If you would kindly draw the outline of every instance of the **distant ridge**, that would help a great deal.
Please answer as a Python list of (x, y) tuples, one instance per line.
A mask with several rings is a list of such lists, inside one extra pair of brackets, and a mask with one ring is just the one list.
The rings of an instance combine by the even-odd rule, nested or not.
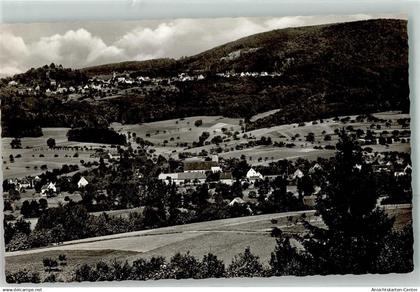
[[(138, 62), (132, 61), (91, 67), (78, 70), (42, 68), (34, 69), (15, 77), (22, 83), (36, 81), (45, 82), (46, 70), (58, 81), (69, 86), (87, 82), (89, 76), (108, 75), (115, 71), (127, 73), (133, 78), (143, 75), (164, 77), (187, 73), (193, 75), (202, 74), (205, 78), (188, 82), (174, 82), (165, 89), (161, 85), (150, 88), (145, 92), (134, 92), (111, 99), (100, 99), (94, 102), (80, 101), (61, 103), (48, 97), (18, 97), (12, 102), (2, 102), (3, 120), (2, 126), (4, 133), (15, 124), (48, 126), (97, 125), (106, 126), (113, 122), (137, 123), (199, 115), (220, 115), (245, 118), (247, 129), (253, 129), (336, 116), (377, 112), (391, 110), (409, 111), (407, 20), (376, 19), (363, 21), (281, 29), (257, 34), (224, 44), (196, 55), (179, 59), (158, 59)], [(226, 78), (218, 76), (222, 72), (275, 72), (274, 77), (260, 77)], [(279, 111), (252, 122), (248, 121), (253, 115), (275, 109)], [(20, 113), (15, 119), (9, 121), (7, 112)], [(10, 93), (0, 91), (5, 99), (11, 99)], [(48, 111), (38, 109), (48, 106)]]

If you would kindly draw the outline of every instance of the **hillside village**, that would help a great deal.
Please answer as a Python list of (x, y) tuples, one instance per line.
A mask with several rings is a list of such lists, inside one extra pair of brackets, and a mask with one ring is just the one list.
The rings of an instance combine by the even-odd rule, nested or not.
[[(21, 96), (30, 95), (36, 96), (40, 95), (53, 96), (62, 96), (64, 101), (89, 99), (96, 100), (114, 98), (127, 93), (146, 93), (151, 90), (162, 89), (169, 91), (175, 91), (180, 90), (174, 84), (181, 82), (203, 81), (206, 77), (204, 74), (190, 75), (187, 73), (180, 73), (176, 76), (172, 77), (157, 77), (141, 76), (133, 77), (128, 73), (119, 73), (113, 72), (109, 78), (103, 77), (94, 77), (89, 79), (81, 84), (77, 84), (66, 86), (50, 76), (50, 69), (55, 70), (57, 65), (52, 64), (46, 69), (44, 81), (39, 84), (33, 84), (33, 86), (28, 86), (16, 80), (12, 79), (7, 82), (7, 86), (13, 91)], [(215, 75), (220, 78), (258, 78), (279, 77), (283, 73), (273, 72), (227, 72), (223, 73), (216, 73)], [(58, 65), (57, 69), (63, 69), (62, 65)]]

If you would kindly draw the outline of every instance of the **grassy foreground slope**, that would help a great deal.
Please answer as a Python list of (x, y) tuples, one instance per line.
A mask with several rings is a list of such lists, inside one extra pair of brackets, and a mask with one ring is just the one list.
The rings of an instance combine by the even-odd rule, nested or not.
[[(11, 252), (5, 254), (7, 271), (13, 272), (24, 269), (42, 272), (42, 259), (46, 257), (56, 257), (60, 254), (65, 254), (68, 259), (68, 266), (63, 268), (63, 274), (68, 275), (78, 265), (86, 263), (94, 263), (100, 260), (111, 261), (115, 259), (122, 261), (126, 260), (130, 262), (141, 257), (163, 256), (168, 259), (178, 252), (185, 253), (189, 251), (193, 255), (199, 258), (210, 252), (223, 259), (227, 265), (236, 254), (243, 252), (245, 248), (249, 246), (254, 254), (258, 255), (263, 263), (267, 263), (276, 244), (275, 239), (269, 235), (272, 227), (278, 226), (284, 232), (299, 233), (303, 232), (304, 228), (299, 220), (302, 214), (306, 213), (306, 219), (315, 225), (322, 224), (318, 216), (314, 216), (314, 210), (310, 210), (234, 218), (188, 224), (93, 238), (89, 238), (67, 242), (59, 246)], [(388, 206), (384, 211), (390, 216), (395, 216), (396, 220), (394, 227), (398, 231), (411, 222), (411, 205)]]

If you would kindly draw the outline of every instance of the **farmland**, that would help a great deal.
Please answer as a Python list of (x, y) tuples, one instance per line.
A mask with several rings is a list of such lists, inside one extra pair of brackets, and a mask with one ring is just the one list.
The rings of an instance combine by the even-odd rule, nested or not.
[[(155, 155), (162, 155), (176, 158), (180, 152), (188, 152), (198, 156), (202, 151), (210, 154), (217, 146), (222, 148), (221, 157), (228, 158), (240, 158), (243, 154), (250, 165), (264, 165), (280, 159), (295, 159), (300, 157), (314, 161), (317, 157), (329, 158), (334, 154), (335, 150), (325, 149), (327, 145), (335, 145), (338, 140), (337, 130), (350, 126), (355, 131), (359, 129), (365, 131), (371, 128), (372, 122), (367, 121), (359, 122), (355, 121), (357, 115), (352, 116), (346, 116), (349, 121), (344, 123), (340, 120), (346, 117), (341, 117), (312, 121), (301, 124), (289, 124), (249, 131), (241, 128), (242, 119), (225, 118), (221, 116), (199, 116), (180, 119), (175, 119), (136, 125), (123, 125), (115, 123), (111, 126), (119, 132), (125, 133), (130, 132), (155, 144)], [(406, 119), (410, 115), (397, 112), (385, 112), (373, 114), (376, 118), (390, 121), (389, 125), (378, 123), (379, 127), (370, 130), (378, 135), (385, 130), (389, 132), (396, 130), (402, 131), (402, 127), (396, 121), (400, 119)], [(259, 146), (243, 149), (238, 149), (238, 145), (251, 141), (261, 139), (261, 137), (270, 137), (273, 142), (294, 143), (294, 148), (280, 148), (272, 145), (264, 146)], [(393, 151), (410, 152), (410, 143), (395, 142), (389, 145), (370, 145), (375, 152)], [(209, 136), (206, 141), (210, 141), (216, 136), (221, 136), (224, 141), (217, 145), (211, 144), (193, 148), (192, 143), (198, 141), (200, 136), (204, 132), (208, 132)], [(314, 133), (314, 142), (309, 142), (304, 139), (310, 133)], [(203, 123), (198, 127), (193, 124), (200, 119)], [(329, 135), (331, 139), (326, 142), (325, 135)], [(315, 150), (314, 146), (320, 146), (325, 148)], [(237, 132), (236, 139), (231, 137)], [(409, 139), (409, 135), (405, 138)]]
[[(124, 125), (117, 123), (111, 125), (118, 132), (126, 134), (130, 132), (154, 144), (154, 156), (162, 155), (168, 158), (170, 157), (177, 158), (179, 153), (188, 152), (194, 155), (199, 155), (203, 151), (209, 153), (217, 147), (221, 147), (222, 151), (219, 155), (225, 158), (240, 158), (243, 154), (250, 165), (264, 165), (280, 159), (295, 159), (300, 157), (313, 160), (319, 157), (329, 157), (334, 154), (334, 150), (322, 149), (314, 149), (315, 146), (335, 145), (338, 140), (336, 130), (350, 126), (355, 130), (359, 129), (368, 130), (372, 123), (367, 121), (345, 123), (331, 119), (320, 120), (299, 124), (289, 124), (249, 131), (241, 130), (241, 119), (226, 118), (221, 116), (196, 116), (186, 118), (131, 125)], [(113, 151), (110, 145), (105, 145), (93, 143), (69, 142), (66, 136), (68, 128), (43, 128), (44, 136), (37, 138), (22, 138), (22, 149), (10, 149), (11, 138), (2, 138), (3, 178), (23, 177), (42, 173), (41, 166), (46, 165), (48, 169), (58, 168), (65, 164), (78, 164), (80, 168), (84, 169), (80, 161), (91, 162), (99, 160), (91, 157), (97, 148)], [(402, 114), (398, 112), (385, 112), (376, 114), (372, 116), (392, 122), (387, 128), (384, 124), (379, 128), (372, 129), (374, 133), (380, 134), (384, 129), (389, 132), (403, 129), (397, 124), (398, 119), (408, 118), (408, 114)], [(290, 148), (280, 148), (272, 145), (264, 146), (259, 146), (243, 149), (237, 149), (236, 145), (259, 139), (264, 136), (271, 138), (273, 142), (293, 143), (297, 146)], [(389, 145), (370, 145), (374, 152), (393, 151), (410, 152), (410, 143), (395, 142)], [(192, 143), (198, 141), (200, 136), (204, 131), (209, 133), (208, 142), (216, 136), (222, 136), (223, 142), (217, 145), (211, 144), (198, 147), (192, 147)], [(46, 142), (49, 137), (55, 139), (57, 147), (79, 147), (78, 151), (73, 148), (63, 149), (49, 149)], [(310, 133), (314, 133), (315, 138), (313, 143), (306, 142), (305, 137)], [(203, 125), (197, 126), (193, 125), (197, 120), (201, 120)], [(13, 164), (9, 160), (10, 154), (15, 157)], [(329, 135), (332, 139), (328, 141), (324, 140), (325, 135)], [(233, 132), (238, 132), (237, 139), (232, 138)], [(357, 116), (349, 116), (351, 121)], [(16, 159), (17, 155), (22, 157)], [(133, 145), (137, 144), (132, 140)], [(76, 153), (78, 157), (74, 157)]]
[[(32, 138), (26, 137), (21, 139), (22, 149), (12, 149), (10, 145), (12, 138), (2, 138), (3, 178), (20, 178), (29, 175), (36, 175), (43, 172), (40, 166), (46, 165), (47, 169), (51, 170), (55, 168), (59, 168), (65, 164), (78, 164), (82, 171), (84, 168), (79, 161), (83, 160), (86, 162), (98, 160), (90, 156), (94, 152), (91, 148), (101, 147), (102, 145), (91, 143), (85, 143), (71, 142), (67, 141), (66, 134), (69, 128), (43, 128), (44, 136), (36, 138)], [(54, 138), (57, 146), (65, 146), (69, 149), (50, 149), (47, 145), (47, 139)], [(15, 158), (13, 164), (9, 159), (10, 154)], [(79, 147), (78, 150), (69, 147)]]

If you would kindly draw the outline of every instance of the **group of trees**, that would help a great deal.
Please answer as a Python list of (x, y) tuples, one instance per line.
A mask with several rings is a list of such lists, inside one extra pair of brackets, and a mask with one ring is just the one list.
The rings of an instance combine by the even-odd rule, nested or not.
[(125, 145), (127, 141), (125, 135), (119, 134), (112, 129), (104, 128), (90, 128), (87, 127), (83, 128), (78, 128), (70, 129), (67, 134), (68, 140), (71, 141), (83, 142), (98, 143), (106, 144)]
[(41, 198), (38, 202), (35, 200), (31, 200), (31, 202), (28, 201), (30, 200), (25, 200), (22, 204), (21, 208), (20, 209), (21, 213), (25, 218), (29, 218), (38, 217), (48, 208), (48, 203), (46, 199), (45, 198)]

